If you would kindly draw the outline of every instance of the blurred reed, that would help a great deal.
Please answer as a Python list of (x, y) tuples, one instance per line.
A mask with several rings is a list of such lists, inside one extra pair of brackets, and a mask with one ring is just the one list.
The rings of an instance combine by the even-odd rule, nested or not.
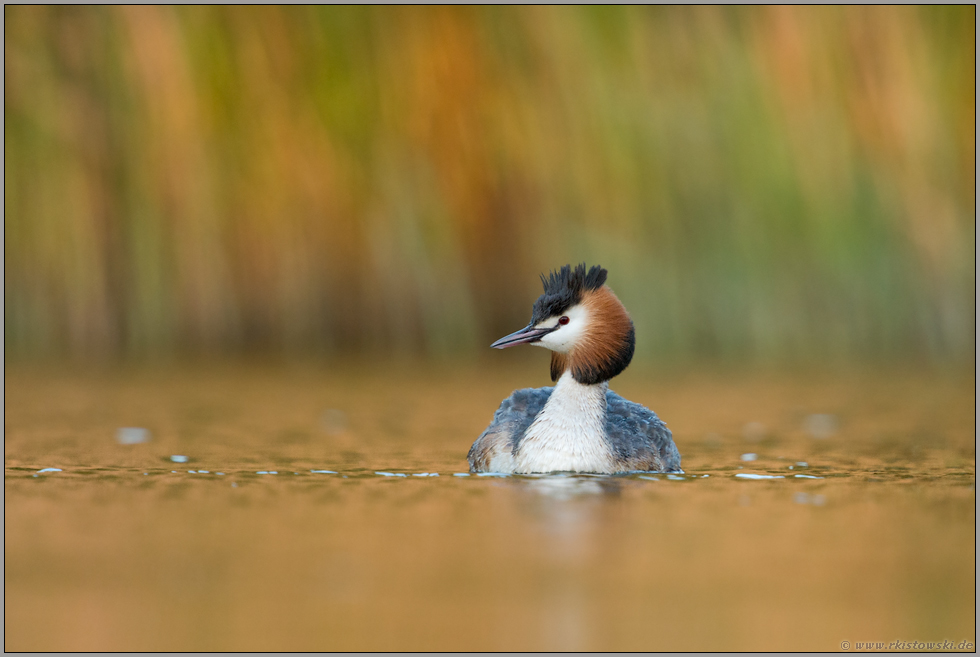
[(109, 357), (262, 351), (302, 354), (401, 352), (434, 356), (472, 353), (527, 322), (541, 272), (568, 262), (601, 263), (636, 321), (641, 359), (921, 358), (943, 362), (973, 358), (975, 333), (975, 7), (933, 7), (73, 7), (5, 6), (4, 341), (7, 358)]

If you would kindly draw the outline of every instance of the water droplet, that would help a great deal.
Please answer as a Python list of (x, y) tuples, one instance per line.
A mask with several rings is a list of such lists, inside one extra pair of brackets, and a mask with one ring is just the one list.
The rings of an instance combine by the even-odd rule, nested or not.
[(347, 418), (345, 413), (338, 409), (327, 409), (322, 413), (320, 421), (322, 428), (327, 434), (332, 436), (339, 435), (345, 432), (347, 427)]
[(806, 417), (803, 423), (803, 427), (810, 436), (816, 439), (825, 439), (831, 437), (837, 433), (838, 427), (838, 420), (834, 415), (828, 414), (811, 414)]
[(723, 441), (722, 437), (720, 434), (713, 432), (708, 432), (703, 437), (703, 441), (705, 445), (712, 448), (716, 448), (722, 445)]
[(764, 439), (767, 434), (767, 428), (761, 422), (753, 421), (744, 425), (743, 430), (743, 436), (746, 440), (755, 442)]
[(137, 427), (122, 427), (116, 430), (116, 439), (119, 444), (126, 445), (145, 443), (150, 441), (151, 435), (148, 429)]

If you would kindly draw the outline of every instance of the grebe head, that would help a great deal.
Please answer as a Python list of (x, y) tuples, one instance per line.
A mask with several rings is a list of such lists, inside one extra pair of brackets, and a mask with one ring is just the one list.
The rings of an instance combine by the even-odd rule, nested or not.
[(552, 351), (551, 372), (552, 380), (556, 381), (566, 370), (570, 370), (576, 381), (585, 384), (597, 384), (608, 380), (622, 372), (631, 361), (635, 343), (634, 328), (628, 313), (613, 292), (605, 284), (608, 272), (599, 266), (594, 266), (587, 270), (584, 262), (573, 269), (567, 264), (547, 277), (541, 276), (544, 292), (534, 304), (531, 321), (528, 326), (493, 343), (492, 347), (501, 349), (520, 344), (531, 344), (547, 348)]

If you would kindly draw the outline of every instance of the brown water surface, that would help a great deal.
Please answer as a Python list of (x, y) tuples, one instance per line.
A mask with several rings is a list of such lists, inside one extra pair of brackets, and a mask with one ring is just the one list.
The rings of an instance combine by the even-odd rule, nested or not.
[[(813, 375), (731, 374), (651, 375), (635, 368), (614, 381), (614, 390), (657, 411), (674, 431), (684, 475), (469, 477), (464, 455), (503, 397), (516, 387), (547, 384), (544, 369), (362, 367), (219, 366), (100, 372), (54, 372), (8, 367), (5, 374), (5, 650), (839, 650), (844, 642), (943, 641), (975, 643), (975, 391), (973, 378), (911, 371)], [(149, 441), (122, 445), (145, 436), (124, 427), (146, 428)]]

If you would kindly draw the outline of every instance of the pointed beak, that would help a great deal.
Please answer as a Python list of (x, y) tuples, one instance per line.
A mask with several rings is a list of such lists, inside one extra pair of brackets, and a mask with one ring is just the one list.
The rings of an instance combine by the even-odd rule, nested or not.
[(492, 348), (502, 349), (516, 345), (536, 342), (543, 336), (557, 329), (559, 327), (545, 328), (535, 328), (531, 325), (528, 326), (504, 337), (498, 340), (491, 345)]

